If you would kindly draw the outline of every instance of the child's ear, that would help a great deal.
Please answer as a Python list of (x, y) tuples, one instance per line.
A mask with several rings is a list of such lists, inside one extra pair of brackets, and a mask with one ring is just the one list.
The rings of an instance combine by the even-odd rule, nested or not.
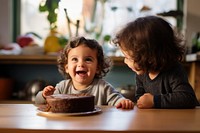
[(69, 73), (68, 69), (68, 65), (66, 63), (65, 68), (65, 72), (68, 73)]
[(96, 74), (99, 74), (100, 73), (100, 69), (101, 68), (97, 67), (96, 72)]

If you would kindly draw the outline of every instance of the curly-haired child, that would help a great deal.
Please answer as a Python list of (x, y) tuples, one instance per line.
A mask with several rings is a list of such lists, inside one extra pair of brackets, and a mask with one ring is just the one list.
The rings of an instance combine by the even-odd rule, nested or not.
[(117, 90), (113, 88), (111, 84), (102, 79), (109, 71), (111, 66), (110, 60), (106, 59), (103, 52), (101, 45), (96, 41), (92, 39), (87, 39), (83, 37), (77, 37), (69, 42), (61, 53), (58, 59), (58, 65), (59, 71), (66, 79), (58, 83), (55, 87), (50, 85), (46, 87), (36, 95), (36, 99), (35, 104), (43, 104), (46, 102), (45, 97), (54, 94), (79, 94), (81, 93), (93, 95), (95, 96), (95, 105), (105, 105), (116, 106), (116, 108), (129, 109), (133, 109), (134, 103), (130, 100), (123, 97)]
[(125, 57), (124, 61), (136, 74), (136, 93), (137, 104), (138, 108), (193, 108), (199, 104), (196, 97), (193, 89), (189, 83), (188, 80), (187, 74), (183, 67), (181, 62), (183, 58), (184, 52), (184, 45), (182, 44), (183, 40), (180, 36), (177, 35), (169, 23), (160, 17), (156, 16), (147, 16), (139, 18), (134, 21), (130, 22), (123, 28), (117, 33), (116, 38), (112, 40), (116, 44), (118, 44), (121, 50)]

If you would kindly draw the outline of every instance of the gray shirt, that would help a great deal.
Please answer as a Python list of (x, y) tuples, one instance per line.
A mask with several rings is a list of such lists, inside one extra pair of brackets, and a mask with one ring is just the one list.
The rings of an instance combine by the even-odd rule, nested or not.
[[(55, 86), (56, 90), (55, 89), (54, 94), (78, 94), (83, 93), (93, 95), (95, 96), (95, 105), (107, 105), (114, 106), (118, 104), (124, 98), (117, 90), (112, 87), (112, 85), (102, 79), (94, 79), (94, 80), (88, 87), (83, 90), (76, 90), (73, 85), (71, 79), (67, 79), (69, 80), (63, 80), (60, 82)], [(36, 96), (35, 104), (45, 104), (46, 102), (45, 98), (42, 95), (42, 91), (40, 91)]]
[(193, 89), (190, 84), (189, 84), (187, 75), (184, 69), (180, 63), (176, 63), (170, 70), (160, 72), (158, 76), (155, 79), (151, 80), (148, 75), (147, 73), (143, 75), (136, 75), (136, 97), (137, 99), (145, 93), (150, 93), (155, 96), (154, 97), (154, 107), (157, 108), (193, 108), (199, 104), (196, 97)]

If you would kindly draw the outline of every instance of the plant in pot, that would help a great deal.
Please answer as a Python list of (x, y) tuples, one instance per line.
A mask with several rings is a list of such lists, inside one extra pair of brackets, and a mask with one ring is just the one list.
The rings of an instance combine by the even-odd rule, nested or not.
[(57, 32), (57, 12), (60, 0), (42, 0), (39, 6), (39, 11), (42, 12), (48, 12), (47, 19), (49, 21), (50, 27), (50, 32), (46, 39), (45, 40), (44, 45), (44, 49), (45, 53), (56, 53), (60, 51), (67, 42), (69, 40), (63, 36), (59, 36)]

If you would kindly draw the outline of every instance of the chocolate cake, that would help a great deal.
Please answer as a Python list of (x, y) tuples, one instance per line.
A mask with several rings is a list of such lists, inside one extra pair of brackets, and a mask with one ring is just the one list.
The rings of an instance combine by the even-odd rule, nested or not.
[(52, 95), (47, 97), (46, 99), (47, 103), (47, 111), (53, 112), (56, 113), (73, 113), (84, 112), (93, 111), (94, 109), (94, 97), (93, 95), (79, 94), (55, 94), (57, 95)]

